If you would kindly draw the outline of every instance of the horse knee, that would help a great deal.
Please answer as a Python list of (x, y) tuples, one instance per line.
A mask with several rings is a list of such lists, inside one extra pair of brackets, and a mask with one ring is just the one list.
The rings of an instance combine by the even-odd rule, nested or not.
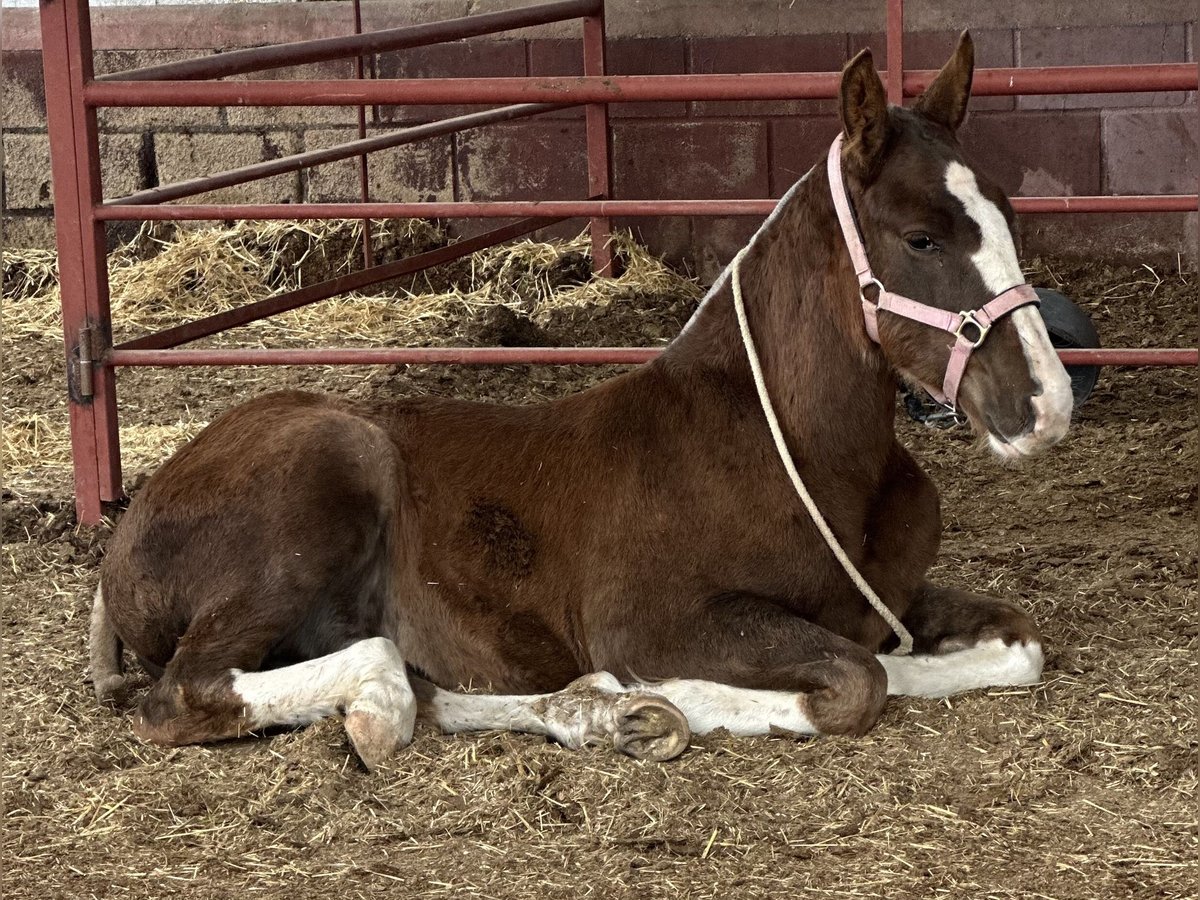
[(868, 731), (881, 715), (887, 696), (887, 675), (880, 663), (865, 651), (862, 656), (833, 658), (825, 662), (821, 680), (826, 684), (805, 696), (808, 716), (815, 728), (822, 734), (848, 734), (858, 736)]

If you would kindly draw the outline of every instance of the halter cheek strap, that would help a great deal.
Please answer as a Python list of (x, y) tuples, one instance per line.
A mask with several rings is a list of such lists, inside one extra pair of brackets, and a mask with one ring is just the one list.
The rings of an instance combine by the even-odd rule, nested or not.
[[(858, 282), (866, 330), (872, 341), (879, 344), (878, 311), (883, 310), (955, 335), (955, 341), (940, 390), (928, 385), (924, 386), (934, 399), (952, 409), (956, 407), (957, 394), (972, 352), (982, 344), (994, 323), (1021, 306), (1040, 303), (1031, 285), (1021, 284), (1005, 290), (977, 310), (954, 313), (889, 292), (872, 272), (843, 178), (841, 162), (843, 135), (839, 134), (831, 146), (827, 158), (827, 168), (832, 197), (844, 239)], [(872, 303), (864, 293), (869, 286), (877, 288), (877, 299)]]

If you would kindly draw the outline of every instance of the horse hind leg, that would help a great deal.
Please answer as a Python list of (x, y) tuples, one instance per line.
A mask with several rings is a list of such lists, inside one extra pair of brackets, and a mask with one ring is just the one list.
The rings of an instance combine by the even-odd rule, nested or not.
[(691, 742), (687, 718), (667, 699), (655, 693), (624, 687), (613, 675), (600, 671), (575, 680), (563, 690), (548, 694), (517, 696), (466, 694), (447, 691), (421, 679), (414, 679), (420, 719), (447, 733), (502, 730), (544, 735), (570, 749), (609, 744), (632, 758), (665, 761), (679, 756)]
[(393, 642), (385, 637), (362, 639), (339, 651), (282, 668), (250, 672), (231, 667), (207, 676), (181, 676), (173, 663), (143, 701), (134, 720), (134, 732), (146, 741), (173, 746), (241, 737), (272, 726), (301, 726), (338, 713), (345, 713), (344, 725), (354, 750), (369, 770), (386, 763), (398, 749), (411, 742), (417, 707), (403, 661)]
[(102, 586), (98, 586), (94, 595), (89, 634), (89, 647), (91, 678), (95, 695), (101, 705), (115, 706), (124, 700), (126, 692), (126, 681), (124, 677), (122, 660), (123, 648), (122, 643), (107, 613)]

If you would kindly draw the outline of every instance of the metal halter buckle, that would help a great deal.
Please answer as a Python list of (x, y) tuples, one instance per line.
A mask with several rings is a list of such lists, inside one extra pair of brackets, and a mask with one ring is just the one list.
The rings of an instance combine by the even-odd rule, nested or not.
[(878, 289), (878, 294), (875, 302), (877, 303), (879, 298), (885, 291), (884, 285), (876, 278), (872, 277), (868, 283), (860, 286), (860, 300), (865, 303), (871, 302), (865, 295), (865, 288), (873, 284)]
[[(964, 311), (959, 313), (963, 320), (955, 331), (955, 337), (967, 341), (972, 348), (977, 348), (982, 344), (990, 330), (991, 325), (982, 323), (975, 318), (975, 311)], [(964, 328), (969, 325), (974, 326), (978, 332), (978, 336), (973, 339), (963, 333)]]

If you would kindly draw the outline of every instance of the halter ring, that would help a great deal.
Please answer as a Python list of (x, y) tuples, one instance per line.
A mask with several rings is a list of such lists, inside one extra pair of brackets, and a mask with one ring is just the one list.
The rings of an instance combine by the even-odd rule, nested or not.
[(864, 284), (860, 285), (860, 300), (865, 303), (870, 303), (864, 292), (866, 287), (872, 285), (876, 286), (879, 292), (877, 297), (876, 304), (878, 301), (878, 296), (882, 296), (886, 291), (885, 287), (877, 278), (871, 277), (869, 281)]
[[(954, 333), (957, 338), (969, 344), (973, 349), (981, 346), (990, 330), (991, 325), (980, 322), (975, 316), (975, 311), (964, 311), (960, 313), (962, 320)], [(973, 339), (962, 332), (969, 325), (974, 326), (978, 332), (977, 337)]]

